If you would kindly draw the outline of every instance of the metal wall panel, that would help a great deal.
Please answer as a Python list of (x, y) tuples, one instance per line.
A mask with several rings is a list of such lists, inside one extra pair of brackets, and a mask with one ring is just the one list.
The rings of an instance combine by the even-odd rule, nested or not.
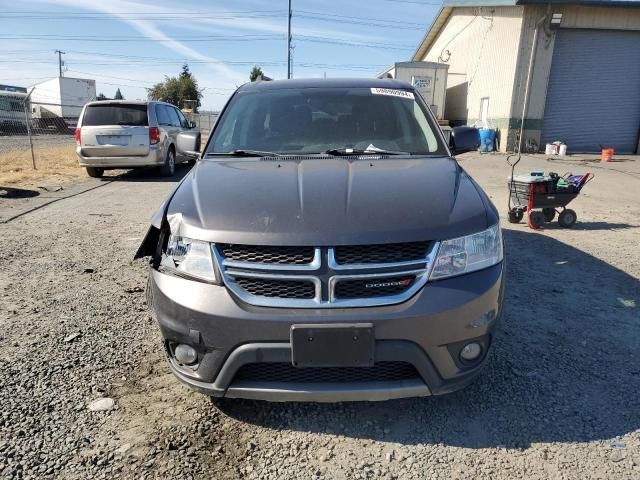
[(619, 153), (632, 153), (636, 150), (640, 131), (640, 31), (561, 29), (556, 34), (553, 58), (549, 80), (542, 131), (542, 144), (560, 140), (566, 143), (570, 152), (598, 152), (601, 145), (614, 148)]
[(522, 24), (523, 7), (493, 7), (491, 8), (455, 8), (422, 60), (449, 64), (447, 85), (446, 116), (448, 120), (472, 123), (480, 119), (481, 98), (490, 97), (489, 116), (495, 127), (505, 127), (510, 115), (511, 99)]

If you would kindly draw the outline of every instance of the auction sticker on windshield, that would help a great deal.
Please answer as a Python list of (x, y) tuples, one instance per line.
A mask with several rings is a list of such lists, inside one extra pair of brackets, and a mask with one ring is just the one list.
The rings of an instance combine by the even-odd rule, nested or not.
[(380, 88), (371, 88), (371, 93), (375, 95), (383, 95), (399, 97), (412, 100), (415, 98), (413, 92), (398, 89)]

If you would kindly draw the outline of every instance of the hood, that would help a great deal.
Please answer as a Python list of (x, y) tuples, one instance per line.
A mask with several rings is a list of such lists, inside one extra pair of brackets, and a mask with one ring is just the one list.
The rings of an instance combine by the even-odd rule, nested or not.
[(271, 161), (251, 159), (205, 160), (199, 162), (180, 185), (170, 203), (166, 216), (174, 232), (183, 236), (214, 242), (248, 244), (331, 246), (339, 245), (388, 243), (453, 238), (488, 228), (485, 201), (473, 182), (453, 159), (423, 157), (410, 159), (354, 160), (344, 158)]

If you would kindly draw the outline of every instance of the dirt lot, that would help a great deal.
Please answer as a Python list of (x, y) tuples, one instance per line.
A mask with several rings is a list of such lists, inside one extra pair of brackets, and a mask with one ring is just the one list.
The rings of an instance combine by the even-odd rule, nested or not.
[[(277, 404), (237, 401), (219, 411), (205, 397), (187, 390), (172, 377), (161, 355), (159, 332), (147, 313), (144, 297), (145, 263), (130, 261), (147, 225), (148, 218), (177, 180), (130, 174), (79, 183), (62, 191), (18, 199), (0, 199), (0, 216), (3, 247), (0, 251), (0, 472), (1, 478), (317, 478), (640, 479), (640, 235), (640, 161), (585, 165), (578, 162), (550, 162), (539, 156), (524, 159), (521, 172), (536, 169), (559, 172), (593, 170), (597, 177), (574, 203), (580, 221), (573, 230), (562, 230), (555, 223), (539, 233), (504, 221), (508, 275), (505, 317), (486, 370), (471, 387), (449, 396), (366, 404)], [(462, 156), (462, 164), (491, 195), (504, 217), (508, 171), (502, 155), (473, 155)], [(103, 396), (116, 400), (114, 409), (104, 412), (89, 411), (87, 404)]]

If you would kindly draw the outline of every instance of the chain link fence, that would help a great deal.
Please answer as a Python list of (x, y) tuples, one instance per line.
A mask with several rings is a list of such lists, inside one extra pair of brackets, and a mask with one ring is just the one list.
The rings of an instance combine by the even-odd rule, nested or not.
[[(83, 105), (69, 105), (30, 101), (26, 95), (18, 92), (0, 92), (0, 183), (10, 183), (31, 176), (34, 170), (67, 176), (72, 170), (79, 170), (75, 152), (75, 141), (74, 136), (77, 120), (77, 112), (81, 111)], [(76, 115), (68, 115), (71, 111)]]

